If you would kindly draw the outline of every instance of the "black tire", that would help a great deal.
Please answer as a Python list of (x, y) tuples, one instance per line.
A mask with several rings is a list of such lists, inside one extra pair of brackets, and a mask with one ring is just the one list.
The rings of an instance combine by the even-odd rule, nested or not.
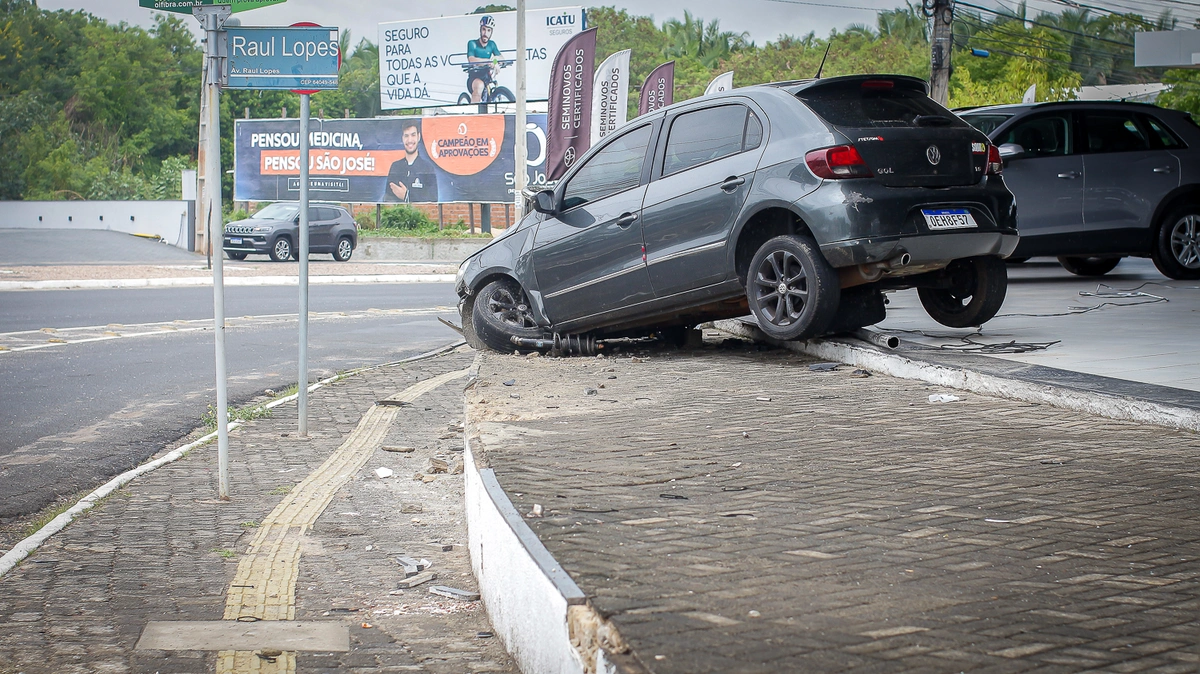
[(543, 330), (535, 323), (526, 295), (518, 283), (510, 278), (503, 278), (489, 283), (482, 288), (474, 299), (471, 314), (475, 335), (482, 344), (493, 350), (505, 353), (511, 353), (519, 348), (511, 342), (511, 337), (538, 338), (543, 336)]
[(1163, 219), (1157, 231), (1151, 257), (1158, 270), (1166, 276), (1175, 280), (1200, 280), (1200, 206), (1188, 205), (1174, 210)]
[(480, 351), (488, 347), (479, 339), (474, 327), (473, 311), (475, 296), (467, 296), (461, 300), (459, 307), (460, 318), (463, 331), (463, 336), (467, 344), (473, 349)]
[(458, 98), (458, 105), (467, 105), (471, 104), (471, 95), (468, 93), (462, 93)]
[(774, 237), (761, 246), (750, 263), (746, 287), (749, 306), (761, 329), (770, 337), (781, 340), (796, 340), (812, 338), (824, 334), (836, 315), (840, 298), (840, 287), (837, 273), (825, 259), (815, 241), (806, 235)]
[(285, 261), (293, 258), (295, 254), (291, 239), (286, 236), (281, 236), (273, 243), (269, 252), (270, 258), (274, 261)]
[(950, 288), (918, 288), (919, 299), (927, 312), (936, 322), (949, 327), (960, 328), (980, 326), (995, 316), (1003, 304), (1007, 289), (1007, 270), (1003, 260), (997, 257), (987, 256), (954, 260), (944, 271), (950, 278)]
[(247, 257), (247, 253), (245, 252), (225, 251), (226, 256), (230, 259), (239, 261), (243, 260)]
[(515, 103), (515, 97), (511, 91), (505, 87), (497, 87), (493, 90), (490, 102), (495, 103)]
[(1068, 272), (1080, 276), (1102, 276), (1113, 270), (1120, 263), (1121, 257), (1089, 257), (1061, 256), (1056, 259)]
[(349, 236), (344, 236), (338, 239), (332, 256), (335, 261), (344, 262), (349, 261), (353, 253), (353, 243)]

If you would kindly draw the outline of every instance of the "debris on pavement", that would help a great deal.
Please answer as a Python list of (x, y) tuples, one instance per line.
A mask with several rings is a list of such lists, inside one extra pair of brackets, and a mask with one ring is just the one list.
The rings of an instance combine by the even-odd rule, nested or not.
[(479, 593), (459, 589), (441, 585), (430, 586), (428, 592), (432, 594), (462, 601), (477, 601), (481, 598)]
[(819, 372), (824, 372), (835, 371), (842, 363), (828, 362), (824, 362), (822, 363), (814, 363), (809, 366), (810, 371)]
[(405, 573), (405, 577), (409, 578), (417, 575), (430, 567), (429, 561), (425, 559), (418, 560), (410, 557), (401, 556), (396, 558), (396, 562), (401, 566)]
[(860, 378), (866, 378), (871, 376), (871, 373), (869, 371), (862, 369), (855, 369), (850, 375), (851, 377)]
[(379, 479), (384, 479), (392, 477), (394, 474), (394, 470), (385, 467), (375, 468), (374, 474), (375, 473)]
[(436, 580), (437, 576), (434, 572), (425, 571), (410, 577), (405, 578), (397, 583), (397, 588), (402, 589), (410, 589), (430, 581)]
[(535, 503), (532, 507), (531, 511), (527, 515), (527, 517), (532, 518), (539, 518), (543, 517), (544, 509), (542, 505)]
[(432, 474), (440, 474), (449, 472), (449, 463), (442, 459), (433, 456), (430, 460), (430, 467), (428, 472)]
[(414, 514), (423, 512), (423, 505), (418, 503), (402, 503), (401, 508), (401, 514)]
[(503, 382), (504, 387), (505, 386), (509, 386), (510, 387), (515, 385), (516, 384), (516, 380), (515, 379), (511, 379)]
[(397, 453), (413, 453), (416, 449), (413, 447), (403, 446), (383, 445), (381, 448), (383, 451)]
[(598, 393), (598, 389), (589, 387), (585, 389), (586, 396), (587, 395), (597, 395)]
[(760, 396), (756, 398), (756, 401), (764, 402), (768, 402), (772, 401), (772, 398), (768, 396)]
[(933, 394), (928, 397), (928, 403), (944, 403), (953, 402), (961, 400), (958, 396), (947, 394)]

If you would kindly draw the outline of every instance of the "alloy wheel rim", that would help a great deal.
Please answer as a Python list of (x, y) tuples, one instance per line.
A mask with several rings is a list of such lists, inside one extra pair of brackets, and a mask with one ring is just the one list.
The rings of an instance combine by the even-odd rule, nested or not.
[(351, 250), (351, 246), (348, 240), (343, 239), (343, 240), (339, 242), (338, 248), (339, 252), (339, 256), (344, 259), (350, 258)]
[(756, 303), (764, 317), (772, 324), (781, 327), (792, 325), (799, 319), (808, 301), (808, 280), (801, 261), (798, 257), (789, 251), (777, 250), (766, 257), (755, 272), (755, 297)]
[(282, 239), (275, 244), (275, 251), (277, 256), (281, 258), (286, 258), (290, 256), (290, 244), (285, 240)]
[(1189, 269), (1200, 269), (1200, 216), (1194, 215), (1187, 215), (1176, 223), (1172, 229), (1170, 239), (1170, 244), (1173, 256), (1183, 266)]
[(498, 288), (488, 297), (487, 302), (488, 309), (492, 316), (505, 325), (522, 328), (536, 327), (531, 312), (527, 304), (520, 302), (508, 288)]

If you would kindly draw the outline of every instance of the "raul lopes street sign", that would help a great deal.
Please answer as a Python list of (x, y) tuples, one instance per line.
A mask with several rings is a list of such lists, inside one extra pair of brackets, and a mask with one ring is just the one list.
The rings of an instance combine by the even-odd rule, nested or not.
[(192, 14), (194, 7), (220, 5), (229, 5), (234, 13), (250, 10), (286, 2), (286, 0), (139, 0), (140, 7), (158, 10)]
[(339, 43), (339, 32), (336, 27), (306, 27), (268, 28), (228, 27), (228, 83), (225, 88), (234, 89), (323, 90), (338, 89)]

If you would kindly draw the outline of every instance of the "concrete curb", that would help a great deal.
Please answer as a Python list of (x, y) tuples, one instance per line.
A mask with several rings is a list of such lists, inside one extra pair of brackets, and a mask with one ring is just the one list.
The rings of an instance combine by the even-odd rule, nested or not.
[[(478, 459), (473, 444), (478, 444), (478, 430), (472, 419), (469, 405), (464, 399), (465, 505), (471, 561), (491, 623), (522, 672), (529, 674), (639, 674), (644, 671), (624, 646), (616, 655), (609, 652), (613, 644), (624, 644), (614, 627), (595, 612), (582, 591), (557, 562), (512, 503), (481, 455)], [(468, 391), (477, 379), (482, 354), (477, 356), (469, 374)]]
[[(1065, 386), (1014, 376), (1016, 368), (1012, 374), (984, 372), (977, 362), (939, 363), (917, 357), (911, 353), (886, 352), (858, 340), (838, 338), (791, 342), (780, 341), (768, 337), (756, 326), (745, 323), (740, 318), (714, 322), (714, 328), (731, 335), (772, 344), (789, 350), (894, 376), (994, 396), (1048, 405), (1113, 419), (1130, 421), (1200, 432), (1200, 409), (1129, 395), (1116, 395), (1078, 386)], [(1072, 373), (1066, 380), (1112, 383), (1110, 390), (1124, 388), (1127, 383), (1094, 376)], [(1128, 386), (1142, 391), (1165, 388), (1146, 385)], [(1037, 367), (1040, 372), (1055, 372), (1052, 368)]]
[[(60, 280), (36, 281), (0, 281), (0, 291), (27, 290), (155, 288), (166, 287), (212, 287), (213, 281), (212, 277), (185, 277), (181, 278)], [(398, 274), (386, 275), (313, 276), (309, 280), (310, 285), (363, 284), (454, 283), (454, 276), (447, 274)], [(298, 276), (259, 276), (255, 277), (224, 277), (224, 286), (298, 286)]]
[[(0, 577), (4, 576), (38, 548), (43, 542), (64, 529), (81, 514), (92, 508), (109, 495), (137, 477), (180, 459), (194, 449), (210, 442), (218, 436), (215, 431), (193, 442), (178, 448), (163, 456), (120, 474), (84, 497), (68, 510), (53, 519), (33, 534), (17, 543), (12, 549), (0, 557)], [(312, 392), (337, 381), (371, 369), (395, 365), (433, 357), (465, 344), (460, 340), (437, 349), (402, 360), (357, 369), (322, 380), (308, 387), (308, 391)], [(268, 410), (298, 399), (298, 393), (272, 401), (258, 409)], [(244, 422), (234, 421), (227, 426), (231, 431), (241, 426)]]

